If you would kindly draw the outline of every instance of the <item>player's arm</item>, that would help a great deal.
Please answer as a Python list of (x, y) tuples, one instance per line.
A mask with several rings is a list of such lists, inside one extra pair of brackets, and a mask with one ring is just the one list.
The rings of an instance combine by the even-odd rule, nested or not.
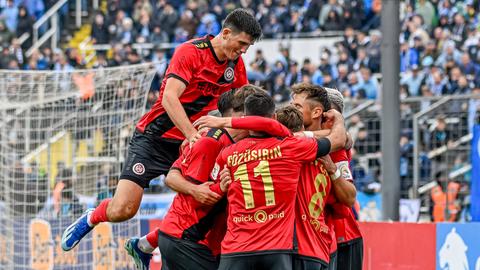
[(261, 131), (266, 133), (272, 136), (285, 137), (291, 135), (290, 131), (284, 126), (280, 123), (274, 119), (256, 116), (234, 117), (236, 118), (229, 117), (219, 118), (221, 117), (208, 116), (204, 116), (194, 122), (194, 126), (200, 129), (204, 127), (223, 128), (227, 128), (242, 129), (254, 131)]
[(178, 129), (183, 133), (185, 137), (189, 140), (197, 133), (197, 131), (192, 124), (189, 119), (179, 99), (183, 93), (186, 87), (186, 83), (175, 77), (171, 77), (167, 79), (167, 80), (163, 95), (162, 104), (169, 117)]
[(353, 178), (349, 168), (348, 159), (346, 155), (346, 152), (342, 150), (331, 154), (322, 158), (321, 160), (330, 175), (331, 180), (334, 193), (337, 200), (339, 202), (350, 207), (354, 206), (357, 195), (357, 190), (352, 182)]
[(177, 128), (183, 133), (186, 138), (190, 140), (197, 132), (191, 123), (179, 99), (182, 94), (193, 77), (197, 68), (196, 65), (199, 65), (197, 50), (192, 44), (183, 44), (176, 48), (175, 52), (170, 62), (170, 65), (166, 73), (167, 80), (162, 97), (162, 105), (170, 118)]
[(223, 152), (221, 152), (218, 156), (214, 167), (212, 171), (211, 170), (210, 178), (216, 183), (212, 185), (211, 184), (210, 188), (212, 191), (221, 196), (225, 195), (226, 192), (230, 183), (231, 183), (231, 178), (229, 179), (226, 178), (227, 170), (229, 175), (229, 171), (230, 170), (226, 169), (226, 163), (224, 158), (223, 157)]
[(211, 190), (211, 186), (212, 182), (208, 182), (210, 173), (214, 167), (217, 156), (219, 152), (220, 143), (217, 141), (222, 136), (218, 134), (216, 138), (210, 136), (217, 133), (213, 129), (208, 132), (206, 136), (200, 138), (196, 144), (188, 151), (184, 157), (181, 157), (175, 162), (173, 167), (181, 167), (178, 163), (187, 162), (187, 164), (180, 175), (172, 170), (172, 174), (170, 178), (167, 174), (166, 184), (170, 187), (178, 192), (190, 195), (195, 198), (198, 202), (205, 204), (210, 204), (215, 203), (222, 197)]
[[(331, 129), (321, 129), (323, 130), (309, 131), (304, 131), (296, 132), (295, 131), (294, 136), (301, 137), (312, 137), (318, 139), (324, 138), (325, 137), (329, 135), (331, 131)], [(345, 149), (348, 150), (352, 148), (353, 146), (353, 139), (351, 135), (347, 132), (346, 135)]]
[(181, 173), (178, 169), (174, 168), (170, 170), (165, 179), (165, 184), (173, 190), (179, 193), (186, 194), (191, 196), (200, 203), (207, 205), (214, 205), (222, 197), (209, 189), (212, 182), (207, 182), (200, 184), (195, 184), (185, 179)]

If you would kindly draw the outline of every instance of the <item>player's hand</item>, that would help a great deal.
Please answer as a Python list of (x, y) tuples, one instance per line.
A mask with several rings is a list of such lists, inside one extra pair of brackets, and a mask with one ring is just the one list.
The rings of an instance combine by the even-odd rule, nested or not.
[(293, 134), (295, 138), (296, 137), (306, 137), (305, 133), (302, 131), (298, 132), (296, 132)]
[(194, 199), (200, 203), (206, 205), (211, 206), (218, 202), (222, 197), (218, 194), (211, 190), (209, 186), (214, 183), (210, 182), (206, 182), (202, 184), (197, 186), (197, 188), (193, 190), (191, 194)]
[(209, 128), (224, 128), (228, 124), (225, 118), (218, 117), (207, 115), (208, 116), (203, 116), (197, 120), (193, 123), (193, 126), (199, 129), (208, 127)]
[(322, 157), (321, 156), (320, 160), (329, 174), (331, 175), (335, 173), (337, 169), (337, 167), (335, 163), (334, 163), (329, 155), (327, 155)]
[(196, 141), (197, 141), (202, 137), (201, 134), (202, 131), (200, 130), (198, 131), (197, 132), (192, 134), (189, 138), (187, 138), (190, 148), (192, 148), (192, 147)]
[(224, 167), (224, 168), (220, 173), (220, 187), (223, 193), (227, 192), (230, 185), (232, 181), (230, 171), (228, 168)]
[(326, 112), (325, 111), (323, 115), (326, 119), (323, 121), (327, 122), (331, 120), (333, 120), (333, 122), (342, 121), (343, 123), (343, 115), (341, 113), (334, 109), (330, 109), (330, 110)]

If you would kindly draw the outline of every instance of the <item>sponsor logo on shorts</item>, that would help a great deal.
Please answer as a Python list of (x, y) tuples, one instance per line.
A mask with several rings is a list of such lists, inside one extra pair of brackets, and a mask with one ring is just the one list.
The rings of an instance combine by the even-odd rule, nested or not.
[(143, 175), (145, 172), (145, 166), (141, 163), (137, 163), (133, 165), (132, 169), (135, 174), (139, 175)]
[(234, 69), (231, 67), (227, 67), (224, 73), (224, 77), (227, 82), (229, 82), (233, 80), (234, 76)]
[(283, 210), (279, 213), (271, 213), (269, 214), (263, 210), (257, 210), (252, 216), (251, 214), (245, 215), (241, 215), (233, 217), (233, 222), (236, 223), (253, 222), (260, 223), (264, 223), (268, 221), (270, 221), (274, 219), (279, 219), (284, 218), (285, 215)]

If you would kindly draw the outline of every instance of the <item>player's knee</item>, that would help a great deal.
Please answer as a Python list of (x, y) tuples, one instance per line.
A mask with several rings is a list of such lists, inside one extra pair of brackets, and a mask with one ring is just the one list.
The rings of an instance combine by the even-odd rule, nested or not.
[(131, 204), (123, 202), (118, 202), (120, 203), (115, 203), (111, 205), (110, 205), (108, 213), (109, 220), (112, 222), (120, 222), (125, 221), (134, 217), (138, 209), (138, 208)]

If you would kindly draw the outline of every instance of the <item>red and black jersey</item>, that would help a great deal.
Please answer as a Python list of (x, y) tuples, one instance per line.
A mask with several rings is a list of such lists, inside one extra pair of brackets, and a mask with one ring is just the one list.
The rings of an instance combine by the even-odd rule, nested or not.
[[(171, 206), (159, 228), (164, 233), (177, 238), (186, 239), (209, 246), (214, 255), (219, 254), (221, 241), (225, 232), (225, 214), (226, 200), (223, 199), (213, 206), (202, 205), (189, 195), (179, 193), (175, 197)], [(196, 142), (192, 148), (186, 146), (183, 152), (173, 165), (172, 169), (178, 169), (186, 179), (196, 184), (200, 184), (208, 181), (212, 170), (219, 152), (225, 147), (234, 143), (228, 132), (222, 129), (210, 129)], [(215, 185), (219, 191), (218, 183), (210, 186), (213, 191)]]
[(298, 191), (295, 209), (296, 211), (296, 232), (298, 244), (298, 255), (306, 257), (315, 260), (319, 260), (328, 264), (330, 256), (330, 248), (332, 240), (330, 228), (326, 224), (324, 212), (329, 194), (331, 189), (331, 181), (328, 173), (320, 161), (317, 160), (303, 165), (298, 186)]
[[(357, 221), (353, 212), (353, 209), (337, 202), (332, 205), (333, 211), (333, 216), (332, 221), (335, 232), (337, 243), (340, 244), (345, 243), (358, 238), (362, 237), (360, 229)], [(342, 177), (346, 180), (353, 182), (353, 178), (350, 169), (350, 165), (351, 155), (350, 150), (340, 150), (335, 152), (330, 155), (332, 159), (336, 164), (338, 169), (341, 171)]]
[(179, 99), (187, 115), (192, 123), (209, 112), (216, 109), (218, 97), (223, 93), (233, 88), (238, 88), (248, 83), (244, 63), (241, 57), (234, 61), (220, 61), (216, 55), (210, 41), (214, 36), (207, 36), (202, 38), (192, 40), (184, 43), (177, 47), (165, 75), (160, 91), (160, 96), (150, 111), (145, 114), (140, 120), (136, 126), (139, 131), (143, 132), (147, 131), (165, 138), (170, 139), (183, 140), (184, 136), (180, 130), (175, 126), (162, 105), (163, 95), (167, 80), (172, 77), (177, 79), (185, 83), (186, 88)]
[(232, 174), (232, 182), (227, 193), (228, 203), (227, 231), (222, 244), (222, 256), (233, 256), (239, 253), (292, 252), (294, 236), (295, 201), (299, 176), (302, 163), (312, 161), (325, 152), (326, 148), (313, 138), (302, 138), (288, 137), (284, 139), (276, 138), (267, 138), (249, 137), (222, 150), (217, 160), (217, 164), (221, 169), (225, 164)]

